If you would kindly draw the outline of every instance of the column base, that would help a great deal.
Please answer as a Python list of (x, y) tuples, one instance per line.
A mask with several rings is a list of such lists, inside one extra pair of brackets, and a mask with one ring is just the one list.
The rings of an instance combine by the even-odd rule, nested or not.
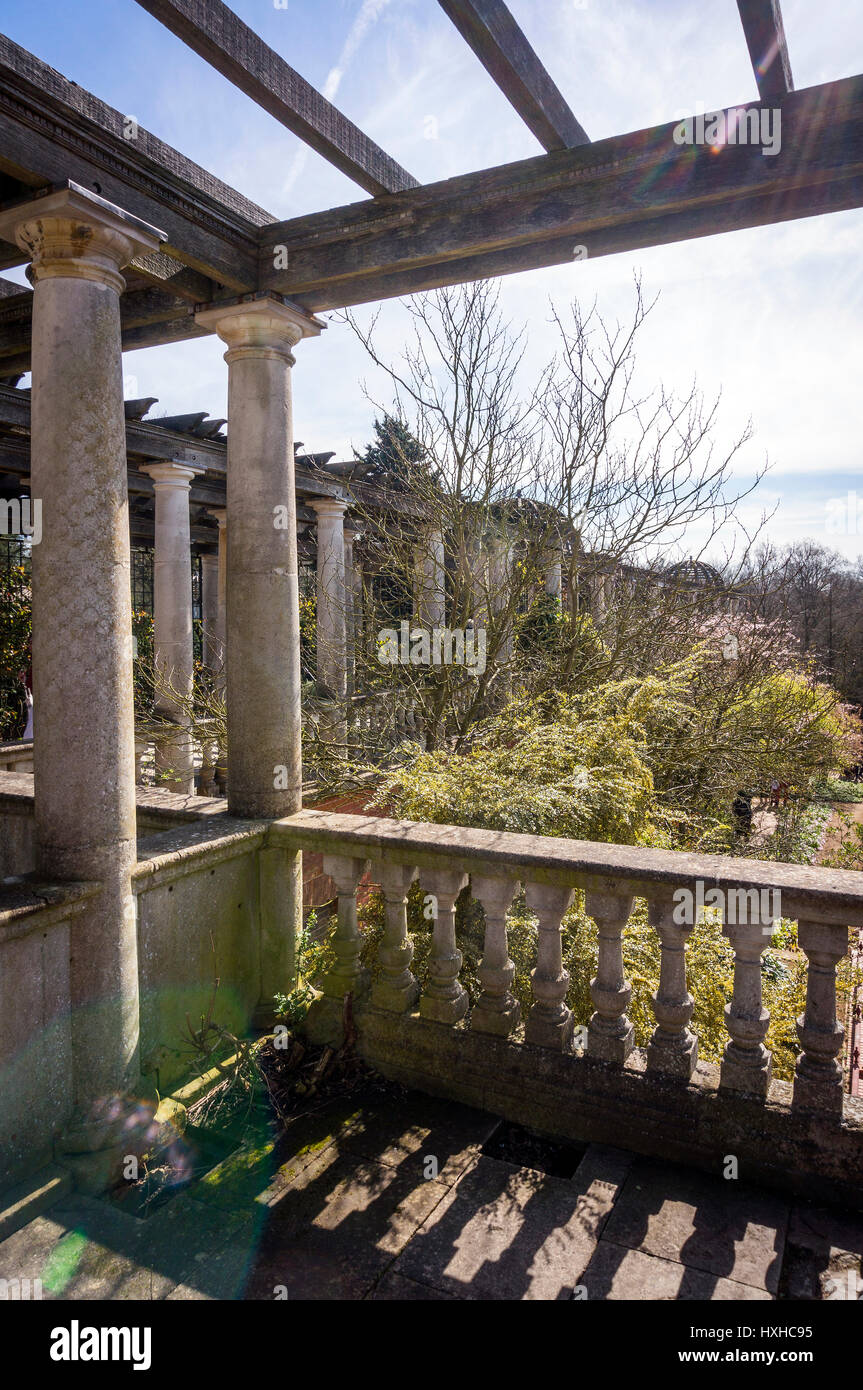
[(514, 998), (504, 1009), (494, 1009), (483, 1006), (481, 1001), (472, 1008), (470, 1022), (471, 1031), (505, 1037), (510, 1035), (520, 1023), (520, 1005)]
[(344, 1043), (344, 999), (320, 996), (310, 1005), (302, 1026), (302, 1036), (309, 1042), (316, 1045), (329, 1046), (338, 1049)]
[(834, 1078), (810, 1077), (799, 1073), (795, 1075), (793, 1086), (792, 1111), (812, 1114), (826, 1120), (841, 1121), (843, 1111), (844, 1095), (841, 1075)]
[(364, 969), (349, 977), (340, 976), (332, 974), (325, 976), (321, 984), (322, 992), (326, 997), (343, 1001), (348, 994), (352, 994), (355, 999), (360, 999), (368, 993), (371, 979), (370, 972)]
[(172, 1143), (185, 1128), (186, 1107), (168, 1097), (160, 1103), (155, 1099), (143, 1101), (129, 1098), (113, 1107), (109, 1120), (74, 1119), (57, 1139), (54, 1146), (56, 1161), (73, 1175), (76, 1189), (89, 1195), (101, 1195), (125, 1180), (124, 1169), (130, 1157), (140, 1158)]
[(264, 1032), (272, 1032), (278, 1017), (273, 1001), (261, 1001), (255, 1008), (251, 1021), (252, 1030)]
[(385, 980), (377, 980), (372, 987), (371, 994), (371, 1002), (374, 1007), (397, 1013), (408, 1012), (417, 1001), (419, 994), (419, 984), (412, 976), (410, 981), (403, 985), (394, 984)]
[(756, 1054), (750, 1054), (749, 1059), (727, 1050), (721, 1061), (719, 1089), (763, 1097), (767, 1096), (772, 1078), (772, 1057), (764, 1048), (764, 1056), (760, 1057)]
[(697, 1066), (698, 1048), (697, 1038), (690, 1033), (683, 1037), (655, 1034), (647, 1049), (647, 1071), (660, 1073), (666, 1076), (690, 1080)]
[(469, 996), (463, 988), (459, 986), (459, 993), (451, 997), (440, 998), (433, 995), (425, 994), (420, 998), (419, 1011), (422, 1018), (432, 1021), (447, 1024), (453, 1024), (461, 1020), (467, 1012), (469, 1004)]
[(588, 1025), (587, 1059), (623, 1065), (633, 1050), (634, 1046), (634, 1026), (630, 1021), (624, 1030), (607, 1030), (605, 1025), (600, 1021), (595, 1022), (591, 1019)]
[(567, 1009), (565, 1016), (555, 1019), (544, 1018), (541, 1014), (530, 1013), (525, 1024), (525, 1043), (531, 1045), (565, 1053), (571, 1051), (574, 1023), (572, 1012)]

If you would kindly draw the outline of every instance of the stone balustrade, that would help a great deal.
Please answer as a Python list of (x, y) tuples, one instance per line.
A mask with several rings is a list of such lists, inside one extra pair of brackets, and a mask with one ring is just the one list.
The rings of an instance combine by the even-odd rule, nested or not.
[(347, 731), (349, 740), (368, 750), (372, 756), (375, 751), (388, 752), (406, 739), (422, 743), (424, 739), (424, 728), (418, 703), (405, 691), (385, 690), (353, 696), (348, 705)]
[[(801, 1050), (792, 1092), (786, 1097), (791, 1112), (828, 1125), (842, 1122), (844, 1029), (837, 1016), (836, 968), (849, 949), (849, 927), (863, 923), (863, 873), (511, 834), (306, 810), (271, 826), (270, 843), (321, 852), (339, 888), (339, 919), (333, 941), (339, 962), (324, 983), (324, 995), (311, 1026), (330, 1027), (326, 1010), (352, 992), (362, 1015), (367, 982), (361, 970), (354, 893), (365, 870), (382, 887), (386, 906), (386, 929), (380, 953), (380, 976), (366, 1004), (366, 1018), (379, 1011), (400, 1014), (464, 1034), (502, 1039), (535, 1057), (538, 1049), (581, 1059), (605, 1077), (642, 1075), (672, 1086), (692, 1083), (698, 1068), (698, 1042), (690, 1026), (694, 1003), (687, 984), (686, 944), (696, 918), (677, 907), (683, 888), (697, 905), (711, 889), (720, 889), (735, 910), (728, 912), (722, 929), (734, 949), (734, 989), (725, 1011), (727, 1046), (714, 1081), (717, 1094), (766, 1106), (771, 1092), (771, 1058), (764, 1044), (769, 1020), (761, 995), (761, 957), (771, 940), (777, 889), (783, 916), (799, 922), (799, 944), (809, 963), (806, 1007), (798, 1025)], [(627, 1015), (632, 988), (624, 976), (622, 942), (636, 897), (647, 900), (649, 922), (661, 945), (660, 983), (653, 1000), (655, 1027), (645, 1052), (633, 1048), (633, 1026)], [(586, 912), (597, 923), (598, 965), (591, 987), (594, 1011), (573, 1048), (573, 1017), (566, 1003), (569, 978), (562, 966), (561, 924), (577, 890), (584, 890)], [(514, 970), (507, 948), (507, 912), (520, 887), (538, 928), (530, 1013), (523, 1021), (511, 992)], [(483, 991), (471, 1009), (460, 977), (463, 958), (456, 942), (455, 901), (467, 885), (485, 914), (485, 941), (478, 974)], [(412, 944), (407, 933), (405, 905), (408, 888), (415, 877), (435, 907), (427, 980), (422, 991), (411, 971)]]
[[(174, 726), (163, 722), (137, 723), (135, 731), (135, 781), (138, 786), (160, 785), (170, 790), (183, 790), (174, 785), (169, 750), (176, 735)], [(225, 771), (222, 765), (220, 740), (215, 720), (202, 720), (197, 723), (192, 741), (192, 763), (195, 773), (195, 787), (200, 796), (211, 797), (224, 794)]]
[(33, 740), (0, 741), (0, 771), (16, 773), (33, 773)]

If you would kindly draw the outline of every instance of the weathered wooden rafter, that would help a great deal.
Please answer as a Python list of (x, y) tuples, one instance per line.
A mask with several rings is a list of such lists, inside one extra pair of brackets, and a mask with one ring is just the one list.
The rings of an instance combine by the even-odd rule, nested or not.
[(780, 0), (736, 0), (761, 100), (767, 102), (781, 98), (793, 89), (794, 85), (782, 17)]
[(138, 0), (138, 3), (241, 90), (335, 166), (371, 194), (393, 192), (417, 186), (417, 181), (349, 120), (280, 57), (221, 0)]
[(589, 143), (589, 138), (513, 17), (503, 0), (438, 0), (441, 6), (501, 90), (543, 147), (550, 152)]
[[(446, 285), (863, 205), (863, 77), (848, 78), (735, 109), (758, 112), (779, 107), (782, 146), (770, 155), (757, 144), (731, 144), (719, 149), (676, 142), (672, 123), (420, 187), (405, 188), (321, 213), (279, 222), (142, 129), (133, 142), (123, 137), (124, 118), (0, 35), (0, 200), (72, 178), (168, 232), (164, 250), (130, 268), (130, 290), (123, 298), (123, 346), (130, 349), (202, 336), (194, 317), (195, 304), (276, 290), (312, 311), (373, 301)], [(29, 365), (26, 327), (14, 291), (0, 295), (0, 373), (7, 376)], [(778, 57), (762, 74), (768, 85), (790, 80), (778, 5), (770, 5)], [(766, 9), (739, 1), (747, 39), (759, 52)], [(0, 245), (0, 266), (21, 262), (20, 251)], [(172, 8), (198, 12), (202, 0), (172, 0)]]
[[(122, 295), (120, 303), (123, 346), (128, 348), (139, 343), (133, 336), (138, 329), (155, 329), (160, 340), (171, 322), (188, 320), (191, 337), (201, 332), (194, 323), (194, 310), (187, 301), (161, 289), (150, 286), (131, 290)], [(19, 289), (18, 294), (0, 300), (0, 374), (7, 375), (16, 370), (28, 370), (31, 331), (33, 292)]]
[[(94, 97), (0, 33), (0, 174), (34, 189), (72, 179), (167, 233), (164, 250), (222, 287), (221, 293), (245, 292), (256, 288), (256, 228), (272, 220), (272, 216), (144, 129), (130, 126), (130, 118)], [(0, 247), (0, 268), (21, 263), (23, 256), (19, 249), (5, 244)]]
[[(781, 149), (767, 156), (757, 144), (728, 145), (715, 153), (706, 145), (675, 143), (673, 123), (469, 175), (398, 194), (261, 228), (261, 284), (286, 295), (311, 311), (340, 307), (468, 280), (863, 205), (863, 76), (791, 93), (781, 101)], [(760, 102), (740, 108), (762, 110)]]
[[(227, 458), (226, 441), (178, 433), (165, 427), (158, 419), (126, 419), (126, 446), (130, 470), (134, 472), (143, 491), (152, 490), (152, 481), (145, 475), (138, 476), (138, 462), (182, 459), (206, 470), (207, 477), (192, 482), (192, 497), (209, 505), (224, 505), (224, 485), (227, 475)], [(31, 407), (29, 393), (0, 386), (0, 445), (12, 471), (20, 474), (29, 472), (29, 438)], [(344, 498), (346, 489), (337, 481), (329, 479), (300, 465), (295, 470), (297, 492), (304, 494)], [(220, 488), (218, 497), (196, 493), (195, 489), (214, 487)], [(0, 459), (0, 471), (5, 466)]]

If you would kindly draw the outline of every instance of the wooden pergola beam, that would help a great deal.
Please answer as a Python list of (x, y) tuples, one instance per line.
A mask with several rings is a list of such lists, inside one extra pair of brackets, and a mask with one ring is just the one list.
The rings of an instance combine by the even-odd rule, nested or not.
[(373, 195), (398, 191), (417, 186), (418, 182), (293, 69), (220, 0), (136, 0), (143, 7), (238, 88), (341, 171)]
[[(154, 287), (131, 290), (120, 297), (122, 344), (124, 350), (203, 335), (204, 331), (195, 324), (193, 307), (183, 299)], [(29, 370), (33, 298), (33, 292), (16, 287), (18, 294), (0, 300), (0, 375)]]
[(438, 0), (441, 6), (495, 82), (546, 151), (562, 150), (590, 143), (589, 138), (507, 7), (503, 0)]
[[(253, 291), (256, 287), (256, 228), (272, 220), (271, 215), (140, 126), (130, 133), (129, 118), (66, 78), (0, 33), (0, 175), (36, 190), (71, 179), (167, 233), (166, 252), (226, 289), (222, 293)], [(22, 263), (27, 257), (8, 242), (0, 244), (0, 269)]]
[(736, 0), (761, 100), (767, 102), (778, 100), (794, 89), (789, 55), (784, 30), (780, 0)]
[[(452, 283), (779, 221), (863, 205), (863, 76), (790, 93), (781, 103), (781, 149), (765, 155), (760, 144), (727, 144), (716, 154), (706, 145), (676, 143), (677, 122), (429, 185), (417, 190), (261, 228), (261, 287), (276, 290), (312, 311), (342, 307)], [(274, 247), (282, 247), (284, 269), (274, 269)], [(762, 110), (758, 102), (733, 111)]]

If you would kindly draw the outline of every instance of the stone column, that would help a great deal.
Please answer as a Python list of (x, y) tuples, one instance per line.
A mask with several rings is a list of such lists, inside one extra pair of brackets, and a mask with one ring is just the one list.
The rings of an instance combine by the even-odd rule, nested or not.
[(158, 248), (164, 234), (75, 185), (0, 214), (0, 239), (14, 241), (32, 257), (32, 495), (43, 503), (43, 535), (32, 556), (33, 630), (33, 683), (39, 730), (35, 745), (37, 872), (47, 879), (100, 881), (102, 890), (74, 926), (71, 954), (72, 1056), (75, 1117), (64, 1142), (78, 1152), (108, 1149), (128, 1118), (121, 1098), (140, 1089), (137, 937), (131, 870), (136, 860), (135, 779), (129, 523), (119, 301), (125, 283), (119, 271), (135, 257)]
[(141, 469), (153, 478), (155, 491), (154, 572), (154, 652), (160, 687), (156, 697), (156, 716), (179, 725), (178, 731), (159, 737), (156, 747), (156, 781), (170, 790), (188, 795), (194, 791), (194, 762), (188, 703), (192, 698), (194, 673), (189, 495), (192, 479), (204, 471), (179, 460), (148, 465)]
[(219, 557), (217, 552), (201, 551), (202, 618), (203, 640), (203, 662), (210, 672), (219, 671), (221, 664), (218, 630), (219, 626)]
[(545, 593), (560, 600), (562, 596), (562, 565), (560, 552), (556, 551), (548, 554), (544, 579)]
[(607, 614), (608, 602), (607, 584), (608, 576), (601, 572), (594, 580), (593, 589), (593, 595), (594, 621), (598, 624), (603, 623)]
[(346, 686), (348, 695), (354, 695), (356, 684), (356, 653), (358, 636), (359, 612), (354, 544), (362, 533), (350, 527), (344, 527), (346, 615)]
[(446, 623), (445, 555), (443, 536), (439, 528), (432, 527), (427, 530), (420, 540), (421, 552), (417, 618), (420, 625), (430, 631), (437, 627), (444, 627)]
[[(229, 408), (227, 519), (227, 676), (228, 804), (231, 815), (253, 818), (279, 818), (302, 808), (301, 685), (295, 488), (291, 386), (292, 349), (302, 338), (317, 335), (325, 325), (275, 294), (262, 298), (209, 308), (196, 314), (197, 323), (216, 332), (228, 346)], [(258, 1022), (267, 1018), (275, 991), (284, 989), (294, 977), (296, 941), (301, 927), (302, 882), (300, 853), (279, 854), (281, 885), (272, 883), (275, 868), (269, 868), (265, 901), (280, 904), (280, 918), (262, 923), (262, 990)]]
[(337, 700), (345, 700), (347, 692), (346, 614), (347, 606), (345, 571), (344, 516), (348, 503), (332, 498), (318, 498), (308, 501), (317, 516), (317, 673), (321, 692)]
[(513, 561), (513, 547), (508, 537), (497, 537), (492, 542), (488, 570), (488, 582), (491, 613), (498, 622), (505, 624), (496, 658), (497, 664), (502, 667), (508, 667), (512, 659), (513, 647), (513, 620), (512, 613), (507, 611), (511, 602), (510, 585)]
[(214, 639), (212, 653), (220, 678), (217, 685), (224, 690), (226, 678), (227, 652), (227, 626), (226, 617), (227, 595), (227, 508), (211, 508), (208, 513), (218, 522), (218, 549), (217, 600), (213, 628)]

